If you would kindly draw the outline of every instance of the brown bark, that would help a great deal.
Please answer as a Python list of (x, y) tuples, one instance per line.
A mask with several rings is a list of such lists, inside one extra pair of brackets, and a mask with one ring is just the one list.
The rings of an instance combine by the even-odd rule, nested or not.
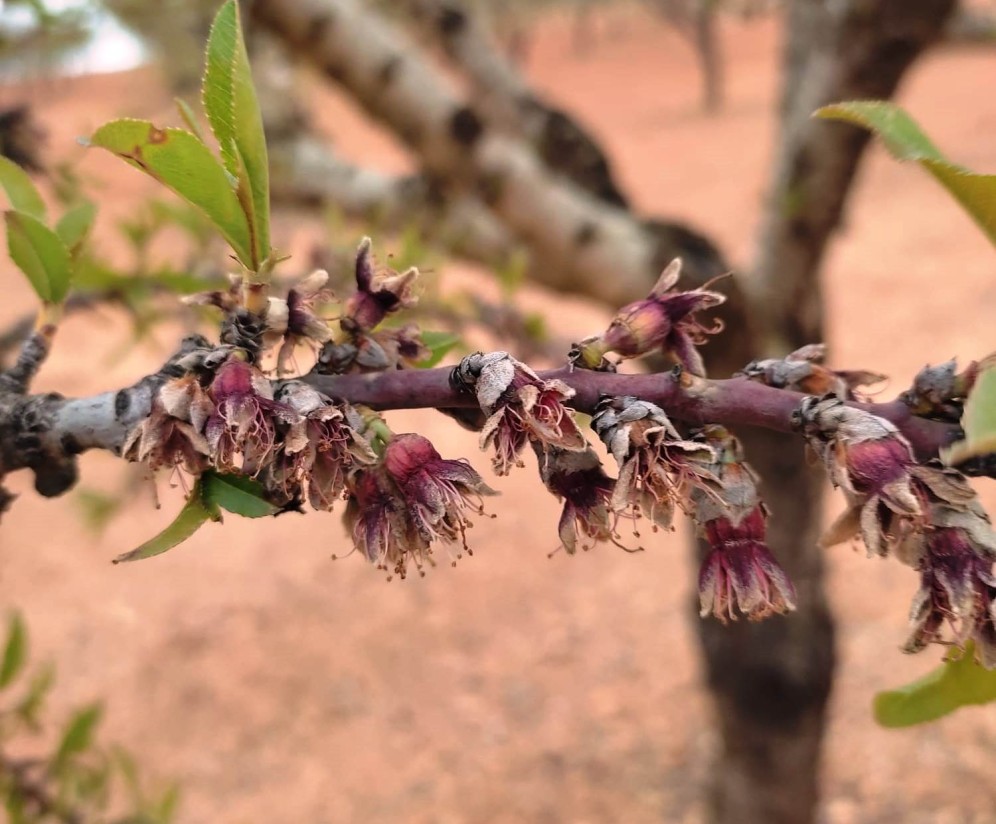
[[(822, 558), (815, 539), (822, 512), (823, 480), (805, 463), (801, 445), (777, 433), (751, 432), (747, 440), (748, 458), (764, 478), (763, 495), (773, 512), (768, 541), (799, 589), (799, 609), (791, 618), (725, 629), (709, 623), (699, 624), (706, 670), (722, 732), (723, 748), (715, 764), (711, 806), (712, 820), (724, 824), (800, 824), (815, 819), (821, 746), (834, 665), (834, 629), (824, 591)], [(845, 99), (890, 98), (908, 67), (940, 34), (954, 0), (883, 0), (874, 3), (797, 0), (790, 4), (784, 70), (781, 136), (755, 272), (752, 307), (764, 354), (783, 353), (824, 337), (824, 310), (819, 278), (825, 250), (839, 224), (869, 134), (856, 128), (811, 119), (812, 112), (821, 105)]]

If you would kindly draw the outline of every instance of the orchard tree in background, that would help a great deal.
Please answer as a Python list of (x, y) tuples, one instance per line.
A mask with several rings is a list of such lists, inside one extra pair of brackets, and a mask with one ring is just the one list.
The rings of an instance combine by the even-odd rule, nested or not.
[[(993, 660), (993, 545), (989, 523), (959, 471), (931, 462), (965, 431), (949, 462), (987, 472), (987, 363), (928, 369), (902, 399), (886, 405), (855, 400), (871, 374), (831, 370), (824, 362), (818, 268), (839, 216), (868, 132), (808, 119), (813, 110), (838, 99), (890, 96), (908, 65), (937, 35), (952, 3), (836, 4), (800, 2), (790, 8), (782, 149), (751, 296), (706, 281), (726, 270), (715, 247), (689, 228), (635, 217), (596, 144), (570, 118), (530, 93), (520, 75), (491, 48), (473, 16), (455, 3), (411, 2), (412, 14), (479, 91), (472, 104), (455, 93), (412, 41), (368, 7), (344, 0), (255, 0), (252, 19), (313, 61), (408, 144), (423, 170), (401, 181), (348, 166), (308, 134), (291, 136), (273, 186), (340, 203), (384, 203), (400, 217), (420, 211), (426, 230), (465, 254), (491, 262), (524, 245), (530, 273), (556, 288), (578, 288), (622, 307), (608, 328), (576, 344), (563, 369), (539, 373), (504, 352), (471, 355), (452, 368), (416, 369), (440, 358), (441, 339), (389, 321), (411, 307), (416, 271), (388, 272), (376, 266), (366, 241), (354, 260), (355, 291), (327, 318), (326, 272), (276, 290), (279, 259), (270, 246), (268, 157), (234, 4), (223, 6), (209, 42), (203, 101), (220, 160), (185, 110), (189, 131), (129, 120), (105, 124), (90, 140), (152, 175), (208, 215), (242, 265), (230, 284), (198, 298), (223, 313), (217, 341), (190, 337), (158, 373), (117, 392), (77, 401), (30, 394), (30, 383), (52, 343), (93, 212), (79, 207), (50, 222), (27, 177), (4, 165), (9, 250), (44, 302), (37, 327), (3, 380), (0, 408), (1, 470), (33, 469), (40, 493), (58, 496), (76, 481), (75, 454), (99, 447), (191, 479), (188, 502), (170, 529), (121, 558), (131, 560), (168, 550), (224, 510), (258, 518), (290, 509), (342, 509), (357, 551), (392, 575), (403, 576), (464, 555), (466, 529), (492, 492), (464, 459), (445, 459), (417, 433), (391, 433), (379, 410), (435, 407), (478, 429), (500, 475), (517, 468), (527, 447), (536, 453), (543, 485), (565, 502), (559, 537), (568, 552), (605, 540), (637, 550), (637, 520), (668, 529), (677, 509), (693, 517), (701, 537), (700, 611), (723, 620), (703, 622), (704, 649), (724, 742), (713, 799), (718, 821), (804, 821), (813, 815), (820, 741), (832, 672), (832, 628), (823, 592), (818, 539), (819, 483), (803, 462), (806, 441), (851, 505), (827, 541), (861, 536), (872, 554), (893, 554), (922, 572), (909, 650), (951, 639), (966, 653), (913, 696), (943, 694), (942, 708), (985, 698)], [(834, 113), (883, 131), (897, 155), (919, 159), (950, 188), (963, 180), (900, 112), (884, 105), (852, 105)], [(617, 465), (617, 480), (607, 475), (570, 411), (586, 411)], [(704, 352), (719, 351), (718, 374), (744, 370), (733, 380), (709, 381), (698, 347), (720, 329), (711, 312), (722, 303), (728, 327)], [(674, 369), (649, 375), (619, 374), (619, 362), (647, 355), (665, 358)], [(915, 700), (899, 707), (885, 695), (879, 714), (895, 723), (924, 714)], [(293, 354), (310, 347), (318, 354), (313, 370), (295, 375)], [(793, 612), (787, 620), (722, 626), (732, 618)], [(984, 200), (956, 191), (984, 223)], [(729, 427), (741, 430), (756, 477)], [(677, 255), (690, 285), (679, 289)], [(762, 495), (779, 516), (769, 521)]]

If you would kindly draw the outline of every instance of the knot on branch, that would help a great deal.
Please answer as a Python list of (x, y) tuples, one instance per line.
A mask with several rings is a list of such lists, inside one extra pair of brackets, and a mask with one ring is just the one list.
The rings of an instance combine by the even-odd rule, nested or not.
[[(10, 408), (9, 415), (5, 416), (5, 432), (0, 432), (0, 443), (5, 442), (18, 454), (20, 465), (31, 469), (35, 476), (34, 486), (37, 492), (46, 497), (54, 497), (62, 494), (74, 485), (78, 477), (78, 468), (75, 455), (65, 448), (52, 449), (50, 439), (45, 436), (51, 432), (54, 423), (53, 410), (64, 398), (60, 395), (52, 393), (18, 400)], [(9, 500), (0, 494), (0, 512)]]

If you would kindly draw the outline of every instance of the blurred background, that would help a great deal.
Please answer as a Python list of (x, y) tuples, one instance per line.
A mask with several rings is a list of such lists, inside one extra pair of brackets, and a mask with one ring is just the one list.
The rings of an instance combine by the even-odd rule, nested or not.
[[(389, 415), (393, 430), (424, 433), (446, 457), (468, 457), (500, 494), (471, 536), (473, 557), (420, 578), (393, 582), (352, 556), (337, 513), (209, 525), (173, 553), (117, 568), (109, 561), (167, 524), (183, 494), (159, 479), (160, 510), (143, 474), (104, 453), (83, 455), (80, 487), (56, 502), (39, 499), (26, 476), (8, 479), (18, 497), (0, 531), (0, 606), (25, 616), (35, 657), (58, 668), (50, 709), (56, 720), (83, 702), (104, 702), (103, 734), (130, 749), (145, 773), (180, 783), (179, 822), (996, 822), (996, 711), (978, 707), (905, 732), (875, 726), (871, 697), (931, 670), (943, 651), (901, 654), (916, 573), (843, 546), (816, 552), (818, 525), (843, 507), (810, 474), (796, 443), (744, 433), (773, 510), (772, 543), (801, 591), (798, 615), (728, 628), (696, 618), (696, 552), (687, 530), (642, 535), (642, 554), (602, 546), (575, 557), (554, 553), (560, 504), (539, 490), (534, 464), (496, 480), (473, 435), (430, 410)], [(321, 265), (346, 284), (350, 251), (369, 233), (382, 264), (426, 270), (422, 326), (457, 331), (466, 347), (507, 347), (540, 366), (560, 363), (570, 342), (600, 331), (616, 306), (646, 293), (664, 261), (681, 254), (690, 284), (733, 270), (727, 332), (709, 344), (712, 374), (725, 375), (754, 358), (825, 338), (836, 366), (889, 373), (883, 399), (902, 391), (924, 363), (977, 358), (995, 349), (996, 259), (984, 236), (926, 174), (895, 162), (852, 127), (811, 121), (814, 108), (840, 99), (896, 97), (954, 161), (979, 171), (996, 171), (996, 5), (946, 0), (784, 0), (397, 1), (253, 0), (242, 7), (272, 150), (276, 248), (292, 253), (288, 276)], [(0, 6), (0, 150), (29, 168), (52, 201), (94, 200), (100, 206), (86, 278), (34, 389), (81, 396), (127, 385), (158, 366), (203, 318), (178, 311), (175, 293), (193, 291), (225, 272), (224, 250), (198, 219), (131, 168), (76, 141), (120, 115), (179, 125), (173, 97), (197, 104), (203, 45), (216, 4), (198, 0), (8, 1)], [(34, 298), (6, 256), (0, 262), (0, 363), (11, 356)], [(976, 485), (990, 508), (996, 495), (984, 479)]]

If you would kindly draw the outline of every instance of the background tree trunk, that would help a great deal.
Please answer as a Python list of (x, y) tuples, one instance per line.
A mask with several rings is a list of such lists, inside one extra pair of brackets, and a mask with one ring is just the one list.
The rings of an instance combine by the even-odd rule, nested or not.
[[(707, 678), (714, 698), (723, 745), (712, 774), (711, 813), (716, 824), (798, 824), (814, 820), (819, 796), (819, 766), (826, 711), (834, 670), (834, 628), (824, 589), (822, 552), (817, 545), (824, 486), (821, 475), (806, 465), (800, 440), (769, 432), (743, 433), (749, 460), (763, 477), (762, 496), (776, 516), (769, 523), (769, 543), (798, 588), (798, 611), (790, 617), (725, 627), (706, 621), (698, 623)], [(752, 286), (750, 303), (758, 354), (779, 355), (824, 337), (824, 307), (819, 277), (825, 251), (839, 224), (869, 132), (811, 118), (813, 110), (841, 99), (891, 98), (910, 64), (941, 34), (955, 0), (881, 0), (877, 2), (818, 0), (795, 0), (789, 6), (783, 78), (780, 138)]]

